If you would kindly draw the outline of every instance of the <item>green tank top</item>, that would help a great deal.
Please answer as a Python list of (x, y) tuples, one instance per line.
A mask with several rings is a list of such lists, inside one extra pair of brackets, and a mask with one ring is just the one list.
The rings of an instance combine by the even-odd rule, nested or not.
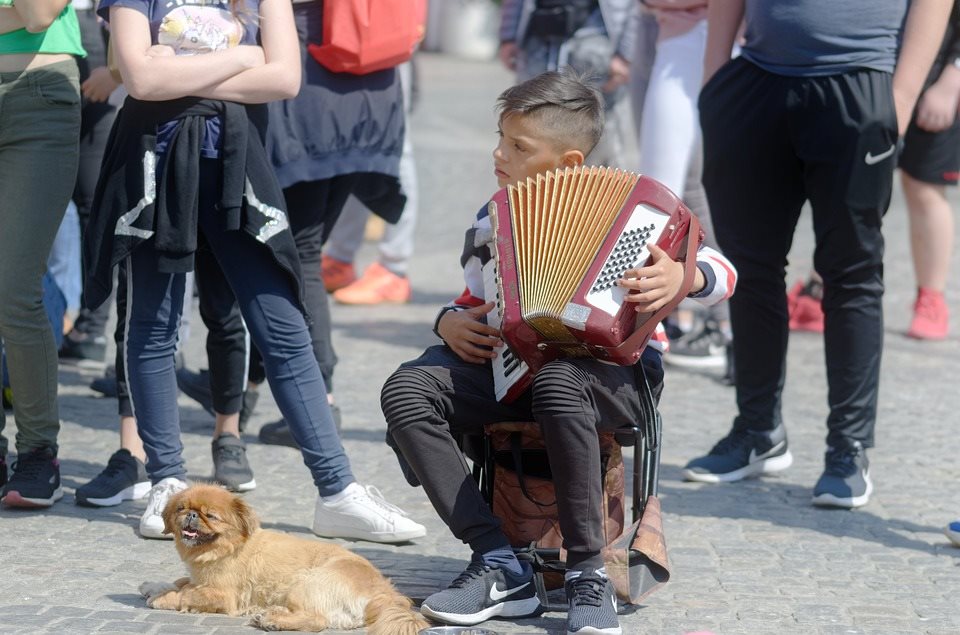
[(0, 35), (0, 55), (26, 53), (63, 53), (82, 56), (87, 55), (82, 46), (78, 21), (73, 6), (69, 3), (47, 30), (39, 33), (31, 33), (24, 29), (9, 32)]

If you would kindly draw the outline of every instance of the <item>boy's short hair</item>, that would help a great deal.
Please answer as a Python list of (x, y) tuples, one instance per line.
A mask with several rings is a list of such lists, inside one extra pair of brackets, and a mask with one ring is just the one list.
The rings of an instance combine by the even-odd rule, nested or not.
[(575, 148), (587, 155), (598, 143), (604, 127), (604, 113), (602, 97), (598, 90), (587, 83), (585, 78), (568, 68), (561, 72), (548, 71), (505, 90), (497, 99), (497, 110), (501, 122), (505, 117), (515, 114), (530, 116), (538, 120), (544, 127), (546, 135), (550, 140), (566, 149)]

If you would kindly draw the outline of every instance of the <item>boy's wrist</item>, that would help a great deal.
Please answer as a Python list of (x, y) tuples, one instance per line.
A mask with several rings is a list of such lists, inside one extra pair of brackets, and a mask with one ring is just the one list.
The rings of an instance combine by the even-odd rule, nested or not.
[(463, 310), (465, 308), (457, 305), (443, 306), (437, 315), (434, 324), (433, 331), (436, 336), (442, 340), (443, 338), (439, 331), (440, 323), (445, 315), (450, 312), (455, 312)]

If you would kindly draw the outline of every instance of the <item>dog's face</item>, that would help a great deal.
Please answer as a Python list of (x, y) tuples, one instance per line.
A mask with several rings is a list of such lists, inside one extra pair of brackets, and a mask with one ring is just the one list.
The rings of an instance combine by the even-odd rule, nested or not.
[(207, 485), (195, 485), (173, 496), (165, 508), (163, 515), (165, 526), (164, 532), (173, 534), (179, 552), (185, 560), (217, 560), (240, 548), (259, 526), (255, 513), (241, 498), (220, 487)]

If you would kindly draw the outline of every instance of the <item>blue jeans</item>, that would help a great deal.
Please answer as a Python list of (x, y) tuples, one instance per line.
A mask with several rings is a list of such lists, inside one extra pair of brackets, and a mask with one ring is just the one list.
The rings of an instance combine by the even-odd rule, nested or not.
[[(295, 287), (265, 246), (243, 231), (223, 231), (214, 206), (219, 199), (219, 161), (203, 159), (200, 167), (199, 228), (236, 296), (247, 327), (262, 356), (267, 378), (275, 399), (300, 449), (321, 496), (338, 493), (355, 480), (338, 436), (327, 401), (325, 386), (317, 364)], [(135, 416), (148, 459), (147, 471), (154, 483), (168, 477), (184, 478), (186, 472), (182, 456), (174, 359), (183, 304), (185, 274), (160, 273), (157, 254), (151, 240), (135, 250), (127, 260), (127, 294), (126, 375)]]

